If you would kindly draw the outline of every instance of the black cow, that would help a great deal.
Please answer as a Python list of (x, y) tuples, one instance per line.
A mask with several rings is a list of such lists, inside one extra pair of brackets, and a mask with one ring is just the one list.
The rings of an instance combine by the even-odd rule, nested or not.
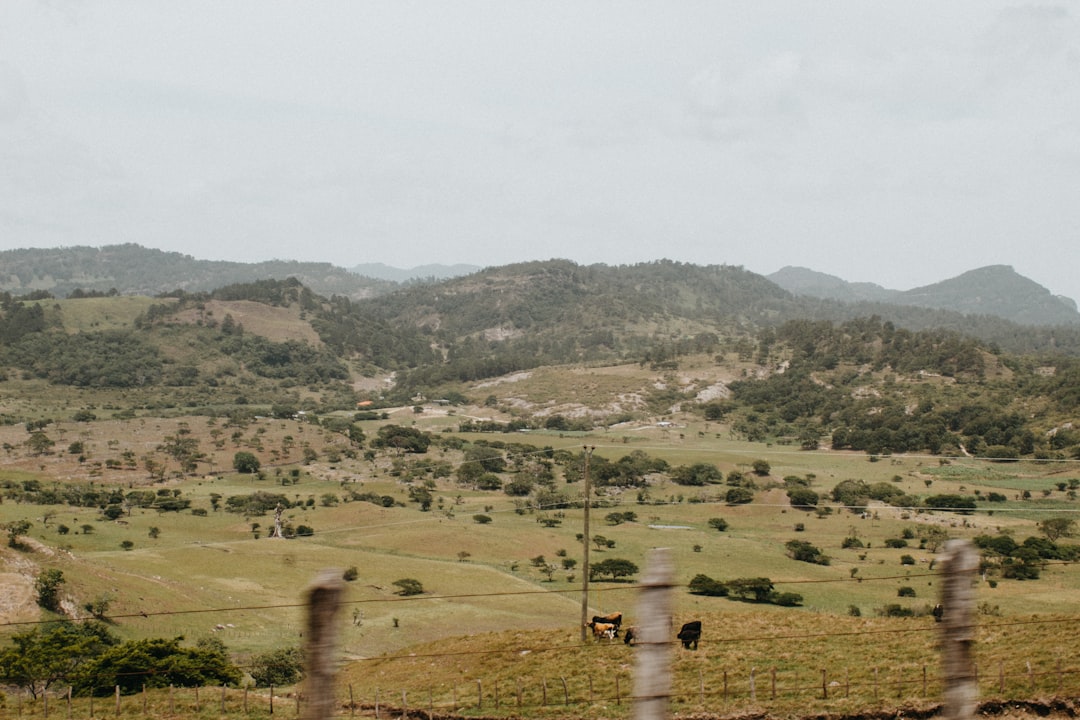
[(624, 644), (633, 645), (636, 639), (637, 630), (636, 626), (630, 626), (625, 629), (624, 634)]
[(693, 649), (696, 650), (698, 646), (698, 642), (701, 636), (702, 625), (701, 621), (693, 621), (683, 624), (677, 636), (682, 643), (685, 649), (691, 649), (691, 642), (693, 645)]

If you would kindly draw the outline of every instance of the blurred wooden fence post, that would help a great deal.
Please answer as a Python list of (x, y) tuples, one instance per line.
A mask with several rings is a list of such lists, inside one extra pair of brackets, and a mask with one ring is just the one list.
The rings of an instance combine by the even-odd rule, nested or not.
[(334, 712), (334, 684), (336, 665), (337, 630), (336, 621), (344, 589), (344, 583), (341, 572), (334, 570), (324, 570), (308, 590), (307, 597), (308, 614), (305, 630), (305, 650), (306, 672), (304, 683), (304, 693), (307, 698), (304, 716), (305, 720), (325, 720), (332, 717)]
[(944, 579), (942, 592), (943, 622), (941, 643), (945, 685), (944, 691), (945, 715), (948, 720), (969, 720), (974, 717), (977, 697), (973, 657), (975, 596), (973, 584), (978, 567), (978, 556), (970, 542), (965, 540), (951, 540), (946, 543), (942, 560)]
[(671, 655), (671, 614), (674, 571), (669, 549), (657, 547), (648, 553), (638, 608), (640, 637), (635, 652), (637, 656), (634, 680), (634, 720), (663, 720), (667, 715), (672, 686)]

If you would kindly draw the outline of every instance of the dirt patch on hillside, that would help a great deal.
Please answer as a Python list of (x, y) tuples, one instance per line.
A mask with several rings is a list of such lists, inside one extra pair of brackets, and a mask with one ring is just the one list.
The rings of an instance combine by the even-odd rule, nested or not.
[(275, 342), (298, 341), (317, 346), (321, 345), (321, 340), (310, 324), (299, 320), (299, 311), (295, 308), (275, 307), (252, 301), (225, 301), (211, 300), (204, 303), (201, 308), (192, 308), (176, 314), (173, 319), (179, 322), (193, 324), (221, 324), (228, 315), (232, 317), (233, 322), (243, 327), (244, 331), (265, 337)]
[(0, 573), (0, 585), (5, 589), (0, 595), (0, 624), (30, 621), (37, 619), (36, 604), (34, 600), (33, 580), (17, 573)]

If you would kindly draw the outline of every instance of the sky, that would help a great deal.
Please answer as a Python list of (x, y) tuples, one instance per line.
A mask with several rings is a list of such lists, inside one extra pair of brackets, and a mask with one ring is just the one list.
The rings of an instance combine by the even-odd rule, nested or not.
[(659, 260), (738, 266), (766, 275), (790, 264), (904, 291), (989, 265), (1006, 264), (1055, 293), (1080, 301), (1080, 5), (1064, 2), (800, 0), (418, 1), (406, 0), (0, 0), (0, 249), (134, 243), (204, 259), (255, 262), (273, 259), (328, 262), (344, 267), (376, 262), (404, 268), (431, 263), (489, 266), (555, 258), (615, 265)]

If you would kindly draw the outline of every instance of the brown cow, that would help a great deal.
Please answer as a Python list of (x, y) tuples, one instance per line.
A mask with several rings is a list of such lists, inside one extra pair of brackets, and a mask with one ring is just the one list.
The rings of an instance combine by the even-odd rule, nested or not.
[(592, 629), (595, 641), (599, 641), (603, 638), (613, 640), (616, 636), (618, 627), (612, 623), (598, 622), (594, 620), (585, 625)]

